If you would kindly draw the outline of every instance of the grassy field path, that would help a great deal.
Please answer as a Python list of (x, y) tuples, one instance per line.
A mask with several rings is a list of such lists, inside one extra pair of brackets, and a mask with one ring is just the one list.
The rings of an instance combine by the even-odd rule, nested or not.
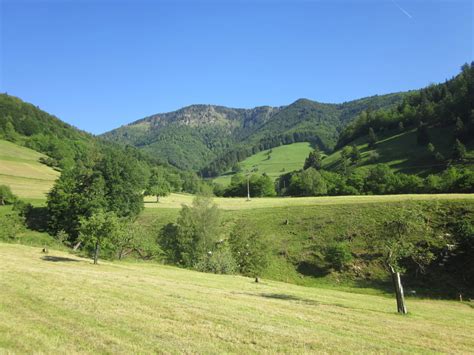
[(357, 294), (326, 289), (308, 288), (265, 280), (257, 285), (250, 278), (207, 274), (171, 267), (142, 263), (102, 263), (96, 267), (88, 260), (55, 251), (45, 256), (36, 248), (0, 243), (0, 352), (35, 353), (245, 353), (277, 352), (294, 353), (324, 352), (379, 353), (383, 352), (450, 353), (470, 353), (474, 348), (474, 308), (467, 304), (456, 302), (408, 299), (410, 315), (402, 316), (396, 314), (394, 300), (383, 296)]

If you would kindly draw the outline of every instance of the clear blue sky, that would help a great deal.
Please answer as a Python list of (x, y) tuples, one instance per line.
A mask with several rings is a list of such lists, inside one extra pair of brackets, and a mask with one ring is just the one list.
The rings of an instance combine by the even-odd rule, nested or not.
[(324, 102), (340, 102), (366, 96), (419, 88), (457, 74), (462, 63), (473, 61), (473, 1), (439, 0), (310, 1), (287, 0), (283, 1), (258, 0), (254, 1), (100, 1), (45, 1), (1, 0), (1, 63), (0, 90), (28, 101), (80, 128), (95, 133), (100, 133), (154, 113), (171, 111), (193, 103), (217, 104), (235, 107), (252, 107), (260, 105), (286, 105), (302, 97)]

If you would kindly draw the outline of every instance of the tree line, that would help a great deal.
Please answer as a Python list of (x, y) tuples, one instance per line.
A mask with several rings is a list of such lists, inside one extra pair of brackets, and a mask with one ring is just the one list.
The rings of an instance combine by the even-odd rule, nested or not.
[[(372, 135), (371, 139), (374, 140), (374, 134), (382, 134), (387, 131), (392, 130), (406, 131), (414, 128), (419, 130), (418, 134), (424, 135), (428, 126), (445, 126), (455, 125), (457, 138), (464, 143), (472, 140), (474, 136), (474, 63), (462, 65), (460, 74), (442, 84), (431, 85), (426, 88), (413, 92), (405, 96), (402, 102), (393, 109), (365, 110), (352, 122), (347, 125), (341, 132), (335, 149), (339, 149), (349, 144), (357, 138)], [(425, 144), (429, 143), (425, 138)]]

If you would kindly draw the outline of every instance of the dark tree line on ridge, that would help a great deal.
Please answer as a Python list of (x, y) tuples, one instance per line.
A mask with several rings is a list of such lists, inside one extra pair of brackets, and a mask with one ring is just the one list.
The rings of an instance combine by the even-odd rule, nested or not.
[(430, 126), (446, 126), (455, 125), (456, 133), (459, 140), (465, 143), (474, 139), (474, 63), (463, 65), (460, 74), (444, 83), (430, 86), (405, 96), (403, 102), (391, 109), (383, 109), (375, 111), (364, 111), (352, 122), (345, 127), (341, 133), (335, 149), (341, 148), (358, 138), (370, 134), (374, 139), (374, 134), (382, 133), (389, 130), (398, 130), (403, 131), (415, 128), (419, 130), (419, 135), (425, 135), (424, 143), (428, 144), (426, 137), (426, 128)]

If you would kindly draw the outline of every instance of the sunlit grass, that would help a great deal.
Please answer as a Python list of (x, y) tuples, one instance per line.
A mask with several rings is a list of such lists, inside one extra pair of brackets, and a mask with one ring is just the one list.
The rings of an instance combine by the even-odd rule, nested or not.
[(394, 299), (382, 296), (357, 294), (325, 289), (308, 288), (265, 280), (257, 285), (252, 279), (235, 276), (221, 276), (144, 263), (104, 263), (94, 267), (89, 260), (78, 258), (62, 252), (52, 251), (46, 256), (37, 248), (0, 243), (0, 351), (23, 353), (68, 353), (87, 352), (110, 353), (232, 353), (281, 352), (292, 353), (315, 352), (428, 352), (469, 353), (474, 347), (474, 309), (459, 302), (408, 299), (409, 316), (396, 315)]
[(50, 191), (55, 181), (59, 176), (59, 172), (39, 162), (39, 158), (44, 156), (44, 155), (30, 149), (22, 147), (10, 142), (0, 140), (0, 185), (5, 185), (10, 186), (12, 192), (21, 198), (41, 199), (45, 199), (46, 193)]
[[(406, 201), (416, 201), (457, 200), (474, 200), (474, 194), (409, 194), (405, 195), (349, 196), (300, 197), (270, 198), (253, 198), (249, 201), (245, 198), (223, 198), (217, 197), (213, 200), (220, 208), (230, 210), (278, 207), (305, 206), (350, 204), (371, 203), (384, 203)], [(182, 205), (191, 205), (194, 195), (173, 193), (166, 197), (160, 198), (160, 202), (156, 204), (156, 199), (152, 197), (145, 198), (145, 208), (181, 208)]]

